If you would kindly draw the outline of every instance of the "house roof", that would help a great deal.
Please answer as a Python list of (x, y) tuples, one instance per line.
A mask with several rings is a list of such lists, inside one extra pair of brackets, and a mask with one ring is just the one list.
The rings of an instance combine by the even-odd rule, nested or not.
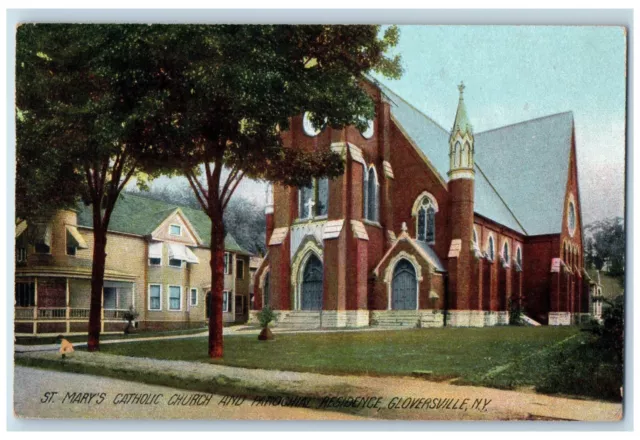
[[(449, 132), (385, 86), (377, 83), (390, 105), (391, 114), (417, 148), (427, 157), (445, 183), (449, 169)], [(474, 198), (475, 202), (474, 211), (478, 214), (523, 234), (527, 233), (507, 204), (485, 174), (479, 172), (478, 143), (476, 135), (475, 149), (476, 153), (476, 173)], [(469, 124), (463, 104), (463, 115), (458, 114), (464, 123)], [(503, 163), (502, 161), (486, 163)]]
[[(211, 236), (211, 223), (208, 217), (203, 211), (169, 203), (143, 196), (127, 193), (122, 193), (118, 198), (111, 217), (109, 227), (110, 231), (126, 233), (143, 236), (151, 234), (166, 218), (179, 208), (193, 226), (205, 245), (209, 247)], [(92, 227), (92, 208), (81, 203), (78, 207), (78, 226)], [(251, 254), (241, 247), (229, 232), (225, 237), (225, 250), (248, 255)]]
[(475, 159), (488, 179), (529, 235), (553, 234), (561, 232), (564, 202), (573, 128), (573, 115), (570, 111), (523, 122), (476, 134), (475, 139)]

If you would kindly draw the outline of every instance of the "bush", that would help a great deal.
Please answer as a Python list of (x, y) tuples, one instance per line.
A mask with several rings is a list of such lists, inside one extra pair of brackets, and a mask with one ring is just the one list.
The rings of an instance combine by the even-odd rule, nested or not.
[(132, 325), (132, 322), (136, 320), (138, 318), (139, 314), (133, 307), (134, 306), (130, 306), (128, 310), (123, 314), (123, 319), (127, 321), (127, 325), (125, 328), (124, 333), (127, 334), (129, 333)]
[(509, 325), (513, 325), (518, 326), (523, 325), (522, 317), (523, 313), (521, 302), (518, 298), (514, 299), (515, 298), (509, 298), (508, 304), (509, 312)]
[(261, 328), (267, 328), (269, 324), (277, 318), (277, 313), (274, 312), (269, 306), (265, 306), (257, 315)]
[(624, 320), (623, 297), (621, 296), (610, 302), (605, 300), (610, 306), (603, 311), (602, 325), (594, 319), (581, 328), (587, 335), (583, 334), (581, 343), (563, 349), (554, 354), (549, 363), (550, 369), (543, 383), (536, 389), (541, 392), (585, 395), (601, 399), (620, 401), (624, 375)]

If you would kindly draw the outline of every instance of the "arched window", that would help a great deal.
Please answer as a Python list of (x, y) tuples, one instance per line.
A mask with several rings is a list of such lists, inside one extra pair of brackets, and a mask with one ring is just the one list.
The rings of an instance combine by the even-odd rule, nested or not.
[(472, 153), (471, 148), (468, 142), (466, 142), (465, 145), (466, 158), (466, 162), (465, 166), (470, 167), (471, 167), (472, 161)]
[(454, 163), (454, 167), (459, 167), (461, 163), (462, 151), (462, 147), (460, 143), (461, 142), (456, 142), (455, 147), (454, 153), (455, 155)]
[(503, 257), (505, 263), (508, 264), (509, 264), (509, 247), (507, 242), (505, 240), (503, 247), (502, 257)]
[(379, 185), (375, 168), (372, 164), (368, 171), (364, 186), (364, 195), (363, 199), (365, 206), (364, 218), (375, 222), (379, 221)]
[(573, 202), (572, 200), (569, 204), (568, 217), (568, 224), (569, 232), (572, 236), (574, 234), (576, 226), (576, 216), (575, 207)]
[(522, 247), (518, 246), (516, 252), (516, 261), (519, 266), (522, 267), (522, 253), (521, 248)]
[(326, 216), (328, 212), (328, 178), (323, 178), (321, 179), (313, 179), (310, 185), (299, 189), (299, 219), (310, 219), (314, 217), (319, 217)]
[(489, 236), (488, 242), (487, 249), (486, 253), (489, 260), (493, 261), (495, 256), (494, 243), (493, 236)]
[(428, 197), (424, 196), (421, 201), (418, 209), (417, 228), (416, 236), (418, 240), (424, 241), (431, 244), (435, 243), (435, 217), (436, 211), (433, 201)]
[(475, 228), (473, 228), (473, 242), (474, 246), (477, 246), (478, 244), (478, 239), (477, 232)]

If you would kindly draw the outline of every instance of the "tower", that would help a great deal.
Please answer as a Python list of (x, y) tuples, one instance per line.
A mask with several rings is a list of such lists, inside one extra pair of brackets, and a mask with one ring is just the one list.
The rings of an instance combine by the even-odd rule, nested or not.
[(460, 94), (455, 120), (449, 137), (450, 157), (450, 163), (448, 187), (450, 198), (451, 243), (448, 258), (449, 280), (449, 298), (448, 305), (451, 312), (451, 324), (464, 326), (477, 325), (474, 321), (476, 311), (471, 311), (471, 295), (476, 293), (478, 286), (472, 285), (472, 267), (474, 200), (474, 139), (472, 127), (468, 118), (463, 96), (465, 87), (462, 82), (458, 87)]

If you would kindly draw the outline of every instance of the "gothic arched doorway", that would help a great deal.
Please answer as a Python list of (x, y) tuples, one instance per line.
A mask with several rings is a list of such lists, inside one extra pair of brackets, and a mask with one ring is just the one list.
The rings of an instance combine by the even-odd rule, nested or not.
[(301, 286), (301, 310), (322, 310), (323, 300), (323, 266), (321, 261), (315, 254), (311, 254), (307, 261), (303, 271), (303, 276)]
[(408, 260), (402, 258), (396, 265), (394, 269), (392, 284), (392, 300), (391, 305), (393, 310), (417, 310), (417, 280), (415, 268)]

